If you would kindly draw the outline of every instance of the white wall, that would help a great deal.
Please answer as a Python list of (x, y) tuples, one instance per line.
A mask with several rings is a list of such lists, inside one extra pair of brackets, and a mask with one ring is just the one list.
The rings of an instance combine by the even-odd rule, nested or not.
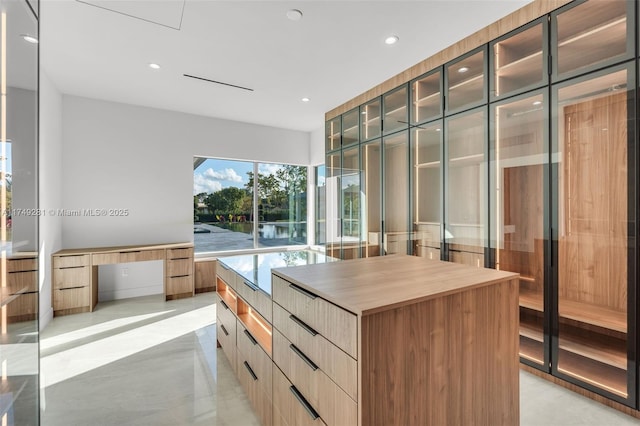
[(315, 131), (310, 134), (310, 143), (309, 164), (315, 166), (319, 165), (324, 164), (325, 160), (325, 131), (324, 126)]
[[(308, 165), (310, 137), (308, 133), (97, 100), (63, 95), (62, 205), (51, 207), (69, 209), (128, 209), (128, 216), (62, 216), (63, 248), (180, 242), (193, 241), (192, 215), (193, 211), (193, 156), (204, 156)], [(134, 279), (148, 272), (147, 276), (160, 276), (157, 262), (100, 267), (100, 281), (107, 290), (100, 295), (105, 300), (126, 291), (129, 296), (162, 293), (162, 282), (146, 282), (136, 291), (131, 292)]]
[[(62, 149), (62, 96), (42, 69), (40, 75), (39, 169), (39, 208), (44, 209), (56, 208), (62, 205), (61, 181)], [(39, 222), (40, 272), (39, 276), (40, 302), (40, 329), (44, 328), (53, 317), (51, 290), (51, 254), (62, 248), (62, 223), (60, 217), (53, 215), (40, 216)]]

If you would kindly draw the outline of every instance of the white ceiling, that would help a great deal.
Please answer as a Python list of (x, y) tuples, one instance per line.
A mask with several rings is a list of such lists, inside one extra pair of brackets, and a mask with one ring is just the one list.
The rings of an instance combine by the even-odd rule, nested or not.
[[(526, 4), (530, 0), (506, 0), (322, 1), (118, 0), (41, 0), (41, 66), (62, 93), (312, 132), (323, 127), (324, 113)], [(182, 74), (189, 74), (253, 89), (249, 91), (187, 78)], [(305, 16), (299, 21), (287, 20), (286, 11), (299, 8)], [(389, 47), (382, 42), (390, 34), (397, 34), (401, 40)], [(153, 61), (163, 67), (155, 72), (147, 66)], [(304, 96), (312, 99), (307, 104), (300, 101)]]

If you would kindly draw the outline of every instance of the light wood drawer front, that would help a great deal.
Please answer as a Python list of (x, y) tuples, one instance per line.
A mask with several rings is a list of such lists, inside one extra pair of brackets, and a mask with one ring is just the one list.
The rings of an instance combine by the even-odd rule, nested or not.
[(220, 344), (226, 357), (230, 363), (233, 371), (237, 373), (236, 362), (236, 325), (234, 321), (229, 324), (225, 324), (218, 316), (216, 323), (217, 340)]
[(291, 383), (274, 363), (273, 372), (273, 397), (274, 411), (280, 415), (274, 416), (277, 421), (280, 417), (284, 421), (286, 425), (295, 426), (318, 426), (326, 424), (315, 409), (305, 398), (298, 389), (294, 387)]
[(318, 296), (275, 275), (272, 275), (272, 296), (274, 301), (328, 339), (357, 360), (357, 316), (325, 300)]
[(24, 316), (36, 315), (38, 312), (37, 308), (38, 306), (38, 293), (28, 293), (26, 294), (22, 294), (12, 301), (6, 305), (7, 309), (7, 315), (9, 318), (13, 317), (22, 318), (16, 321), (21, 321), (26, 320)]
[(7, 268), (7, 272), (11, 273), (11, 272), (34, 271), (38, 271), (38, 263), (36, 258), (26, 258), (24, 259), (8, 259), (6, 264)]
[(173, 295), (187, 293), (193, 293), (194, 289), (193, 284), (193, 276), (189, 276), (175, 277), (168, 277), (166, 283), (167, 287), (165, 292), (169, 295)]
[(237, 341), (238, 351), (242, 353), (249, 361), (256, 375), (258, 376), (260, 384), (265, 392), (271, 393), (272, 385), (272, 360), (264, 351), (251, 334), (250, 331), (245, 328), (242, 323), (238, 320), (237, 327)]
[(193, 274), (193, 259), (179, 259), (177, 260), (171, 260), (167, 261), (167, 276), (172, 277), (189, 275)]
[(89, 285), (84, 287), (72, 288), (57, 288), (53, 290), (53, 304), (54, 310), (70, 309), (90, 306), (90, 289)]
[(172, 249), (167, 249), (167, 259), (178, 259), (193, 258), (193, 248), (176, 248)]
[(73, 267), (86, 266), (90, 264), (90, 255), (70, 255), (66, 256), (53, 256), (53, 268), (64, 268)]
[(218, 293), (216, 293), (217, 298), (217, 302), (216, 311), (218, 316), (226, 322), (233, 320), (235, 321), (235, 316), (233, 312), (233, 307), (228, 304), (227, 302), (222, 299)]
[(53, 269), (53, 288), (58, 289), (74, 287), (89, 286), (90, 284), (91, 272), (91, 267), (87, 266), (82, 267), (59, 269)]
[(124, 263), (143, 261), (160, 260), (164, 260), (165, 256), (165, 252), (162, 248), (157, 250), (126, 251), (119, 252), (99, 253), (92, 254), (92, 265), (98, 265)]
[(262, 317), (270, 323), (272, 323), (272, 305), (273, 305), (271, 297), (262, 291), (258, 290), (255, 295), (255, 299), (253, 307), (257, 310)]
[[(272, 425), (272, 402), (270, 397), (271, 393), (271, 389), (267, 392), (262, 384), (262, 378), (257, 370), (255, 365), (251, 362), (250, 358), (246, 357), (239, 351), (237, 355), (238, 378), (254, 410), (261, 422), (261, 426), (268, 426)], [(270, 361), (269, 367), (272, 366)]]
[(221, 262), (217, 263), (216, 271), (217, 275), (230, 286), (235, 289), (236, 286), (235, 281), (235, 272)]
[(196, 289), (207, 288), (214, 288), (216, 285), (216, 260), (210, 261), (202, 261), (194, 262), (194, 284)]
[(10, 293), (23, 292), (33, 292), (37, 291), (38, 274), (35, 270), (30, 272), (14, 272), (6, 274), (7, 281), (7, 285)]
[(282, 371), (296, 388), (304, 395), (306, 399), (316, 410), (328, 425), (357, 425), (357, 403), (352, 399), (325, 374), (310, 357), (284, 337), (279, 331), (273, 330), (273, 361)]
[(280, 332), (292, 343), (311, 358), (319, 367), (353, 399), (357, 401), (357, 361), (326, 339), (299, 319), (274, 302), (273, 307), (273, 326)]
[(246, 280), (240, 275), (234, 273), (235, 277), (235, 288), (240, 296), (250, 305), (255, 308), (256, 303), (257, 293), (260, 291), (250, 281)]

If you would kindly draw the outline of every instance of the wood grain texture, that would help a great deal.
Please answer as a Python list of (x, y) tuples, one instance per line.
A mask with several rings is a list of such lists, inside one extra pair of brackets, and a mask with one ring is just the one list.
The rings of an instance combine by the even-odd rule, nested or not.
[[(257, 416), (260, 420), (262, 426), (270, 426), (273, 424), (271, 392), (271, 384), (269, 381), (269, 392), (265, 391), (265, 386), (263, 382), (263, 378), (256, 368), (251, 359), (245, 357), (239, 351), (237, 354), (237, 364), (238, 368), (237, 375), (240, 382)], [(249, 371), (249, 367), (258, 379), (254, 379)], [(272, 363), (269, 359), (269, 374), (271, 374)]]
[(13, 272), (38, 271), (38, 260), (36, 256), (28, 258), (8, 258), (6, 264), (6, 272), (10, 273)]
[[(353, 358), (357, 358), (357, 320), (355, 315), (320, 297), (313, 298), (291, 287), (291, 282), (273, 274), (272, 279), (272, 292), (274, 301), (317, 331), (343, 350)], [(317, 272), (316, 276), (324, 275), (327, 270), (320, 268), (311, 268)], [(357, 260), (334, 262), (336, 264), (345, 264), (359, 261)], [(299, 267), (278, 269), (280, 271), (288, 271)], [(306, 265), (309, 266), (324, 266), (328, 264)], [(318, 294), (313, 286), (312, 294)], [(300, 278), (305, 279), (306, 274), (304, 272)], [(272, 269), (273, 273), (277, 269)]]
[(572, 0), (536, 0), (531, 3), (435, 54), (425, 59), (417, 64), (398, 74), (326, 113), (325, 120), (329, 120), (395, 88), (436, 68), (474, 49), (548, 13), (570, 2)]
[(254, 344), (245, 331), (249, 332), (241, 321), (237, 319), (237, 346), (238, 352), (242, 354), (250, 364), (258, 379), (259, 384), (264, 392), (270, 395), (272, 391), (272, 358), (263, 350), (259, 344)]
[(294, 396), (290, 389), (292, 384), (275, 364), (273, 364), (273, 396), (274, 412), (278, 413), (278, 416), (274, 416), (275, 419), (282, 419), (286, 425), (297, 426), (327, 426), (321, 417), (313, 419), (298, 400)]
[(127, 251), (154, 250), (156, 249), (161, 250), (176, 248), (182, 248), (193, 247), (193, 243), (188, 243), (183, 242), (179, 243), (153, 244), (133, 245), (119, 246), (99, 247), (77, 248), (73, 248), (60, 250), (52, 254), (53, 256), (82, 255), (92, 253), (126, 252)]
[(158, 260), (165, 260), (166, 253), (164, 249), (140, 249), (142, 250), (129, 251), (103, 252), (91, 253), (91, 259), (92, 265), (98, 265), (113, 264), (134, 262)]
[(304, 329), (290, 317), (290, 313), (276, 303), (273, 303), (273, 326), (285, 337), (311, 358), (318, 366), (324, 372), (354, 400), (357, 400), (357, 377), (357, 361), (319, 334), (314, 335)]
[(86, 286), (75, 288), (53, 288), (53, 300), (54, 314), (58, 311), (77, 308), (85, 308), (90, 309), (91, 300), (90, 287), (88, 284)]
[[(273, 340), (273, 362), (279, 367), (289, 380), (304, 396), (309, 403), (314, 407), (325, 423), (329, 425), (357, 425), (357, 402), (352, 399), (319, 368), (313, 369), (290, 347), (291, 342), (278, 331), (274, 329)], [(304, 357), (310, 355), (302, 353)]]
[(224, 319), (218, 314), (216, 322), (217, 341), (222, 348), (224, 353), (231, 365), (232, 369), (236, 375), (238, 374), (236, 354), (237, 349), (236, 342), (236, 318), (232, 315), (230, 319)]
[(53, 274), (53, 289), (59, 289), (83, 286), (90, 286), (91, 282), (91, 267), (87, 266), (80, 267), (59, 269), (54, 269)]
[(14, 272), (6, 274), (6, 283), (9, 291), (13, 293), (18, 292), (38, 292), (38, 271), (27, 271), (25, 272)]
[(168, 277), (172, 277), (188, 275), (193, 275), (193, 258), (171, 259), (167, 258), (167, 271), (166, 273)]
[(519, 425), (518, 326), (518, 279), (506, 277), (504, 281), (488, 287), (470, 288), (464, 291), (362, 317), (362, 390), (361, 425), (396, 425), (410, 424), (433, 425), (465, 425), (470, 424)]
[(84, 266), (90, 265), (91, 260), (89, 254), (77, 254), (73, 255), (53, 255), (53, 268), (62, 268)]
[(249, 306), (242, 298), (238, 298), (237, 307), (237, 317), (250, 332), (259, 344), (270, 357), (272, 353), (272, 325), (264, 319), (260, 314)]
[[(308, 265), (273, 269), (274, 300), (291, 312), (297, 314), (282, 303), (278, 299), (288, 287), (286, 280), (308, 290), (324, 299), (349, 311), (363, 316), (461, 292), (476, 287), (486, 286), (519, 276), (515, 273), (479, 268), (472, 268), (468, 266), (405, 255), (391, 255), (364, 259), (359, 259), (315, 265)], [(372, 291), (372, 283), (385, 283), (389, 291)], [(330, 340), (335, 341), (318, 328), (314, 327)], [(309, 303), (303, 299), (299, 302), (305, 306)]]
[(197, 258), (194, 262), (194, 284), (196, 293), (210, 291), (214, 291), (216, 287), (216, 260), (200, 261)]

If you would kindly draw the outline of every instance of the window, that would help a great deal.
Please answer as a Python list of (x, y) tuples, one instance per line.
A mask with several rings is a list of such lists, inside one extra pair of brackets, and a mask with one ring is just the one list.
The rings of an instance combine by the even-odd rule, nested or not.
[(223, 251), (245, 250), (259, 248), (307, 244), (306, 224), (307, 210), (307, 167), (301, 166), (194, 157), (194, 243), (196, 253)]

